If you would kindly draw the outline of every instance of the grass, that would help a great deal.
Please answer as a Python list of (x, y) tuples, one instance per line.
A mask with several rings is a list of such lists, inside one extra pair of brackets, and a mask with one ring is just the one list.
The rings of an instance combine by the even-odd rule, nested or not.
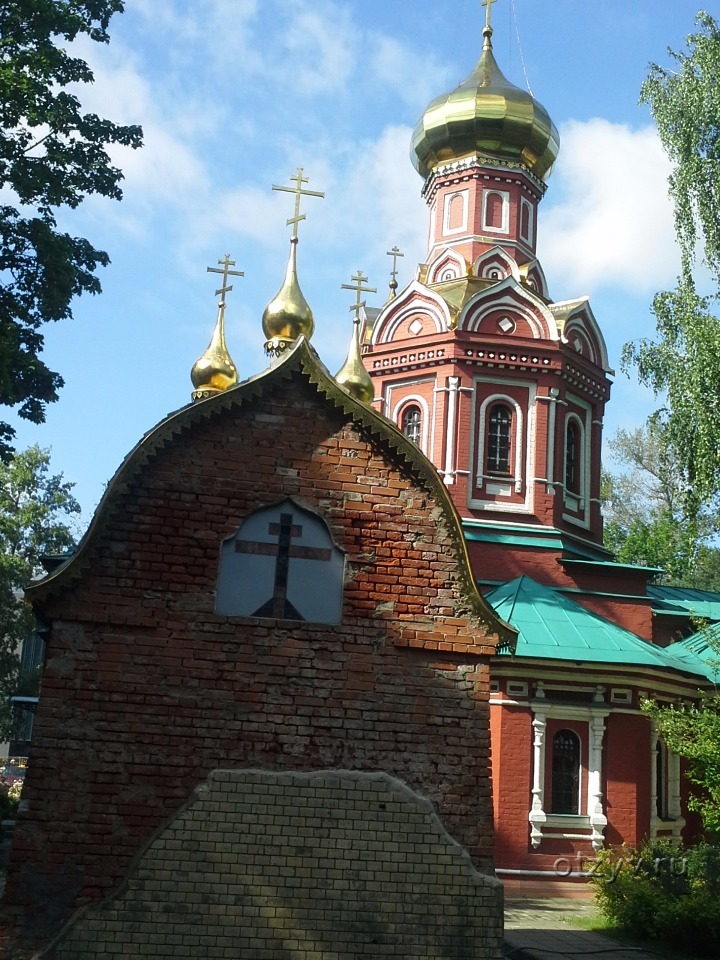
[(590, 917), (577, 917), (569, 918), (568, 923), (573, 926), (589, 931), (599, 933), (627, 946), (642, 950), (663, 960), (707, 960), (707, 956), (702, 958), (695, 954), (688, 953), (653, 939), (644, 939), (632, 936), (622, 929), (611, 925), (600, 913)]

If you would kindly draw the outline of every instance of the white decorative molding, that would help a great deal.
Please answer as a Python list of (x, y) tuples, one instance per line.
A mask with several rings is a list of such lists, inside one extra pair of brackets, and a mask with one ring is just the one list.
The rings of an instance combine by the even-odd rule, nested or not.
[(444, 481), (446, 485), (454, 484), (455, 455), (456, 443), (455, 430), (458, 402), (458, 390), (460, 383), (460, 377), (450, 376), (448, 380), (447, 420), (446, 439)]

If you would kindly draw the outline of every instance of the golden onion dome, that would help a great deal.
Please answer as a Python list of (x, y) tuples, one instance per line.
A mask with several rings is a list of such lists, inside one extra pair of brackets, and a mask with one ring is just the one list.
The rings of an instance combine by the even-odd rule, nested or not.
[(362, 361), (359, 337), (359, 319), (355, 319), (353, 333), (347, 359), (335, 378), (336, 382), (342, 386), (356, 399), (363, 403), (368, 404), (373, 402), (375, 395), (374, 384)]
[(217, 322), (210, 342), (206, 350), (192, 367), (191, 374), (192, 383), (195, 389), (192, 395), (193, 400), (197, 400), (223, 392), (238, 383), (238, 372), (227, 350), (224, 331), (224, 319), (225, 303), (221, 302), (219, 306)]
[(559, 151), (559, 134), (545, 108), (529, 93), (511, 84), (500, 71), (492, 51), (492, 27), (486, 26), (483, 31), (484, 43), (480, 59), (469, 77), (454, 90), (433, 100), (416, 126), (412, 136), (411, 155), (414, 167), (426, 179), (438, 166), (471, 156), (523, 164), (539, 179), (546, 180)]
[(309, 340), (314, 332), (314, 320), (312, 311), (300, 288), (297, 273), (297, 236), (291, 238), (291, 251), (285, 278), (281, 289), (265, 310), (262, 319), (262, 327), (267, 339), (266, 352), (273, 354), (281, 352), (303, 335)]

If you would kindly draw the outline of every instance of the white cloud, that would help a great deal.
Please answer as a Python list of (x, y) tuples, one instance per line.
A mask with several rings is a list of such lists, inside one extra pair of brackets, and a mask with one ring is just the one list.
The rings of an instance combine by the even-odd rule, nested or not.
[(562, 127), (560, 157), (551, 181), (548, 196), (540, 210), (539, 255), (556, 292), (560, 283), (567, 288), (567, 295), (589, 293), (602, 286), (618, 286), (627, 291), (648, 294), (673, 284), (678, 271), (678, 255), (674, 234), (672, 207), (667, 197), (668, 162), (653, 128), (636, 129), (599, 119), (584, 122), (573, 121)]
[(282, 72), (288, 81), (304, 95), (311, 96), (323, 93), (337, 93), (346, 86), (357, 65), (356, 42), (357, 31), (354, 27), (349, 13), (344, 7), (331, 2), (296, 0), (291, 5), (289, 22), (283, 41), (287, 54), (282, 63)]

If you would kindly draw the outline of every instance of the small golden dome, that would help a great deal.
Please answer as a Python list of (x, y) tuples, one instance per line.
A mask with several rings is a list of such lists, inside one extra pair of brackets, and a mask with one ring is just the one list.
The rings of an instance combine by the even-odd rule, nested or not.
[(527, 92), (511, 84), (500, 71), (492, 51), (492, 27), (486, 26), (482, 33), (485, 39), (481, 56), (470, 76), (453, 91), (436, 98), (430, 104), (416, 126), (412, 136), (411, 159), (419, 173), (426, 179), (439, 166), (460, 159), (477, 155), (484, 158), (524, 164), (538, 179), (546, 180), (559, 151), (559, 135), (545, 108)]
[(344, 387), (354, 398), (365, 404), (370, 404), (374, 400), (375, 394), (374, 384), (362, 361), (359, 337), (359, 320), (355, 319), (353, 327), (353, 333), (347, 359), (335, 378), (337, 383)]
[(195, 389), (192, 395), (192, 400), (198, 400), (222, 392), (236, 385), (239, 379), (238, 372), (227, 350), (224, 331), (224, 317), (225, 303), (219, 305), (217, 322), (210, 342), (206, 350), (193, 366), (191, 372), (191, 379)]
[(281, 352), (303, 335), (309, 341), (314, 331), (314, 320), (312, 311), (300, 288), (297, 273), (297, 236), (291, 238), (291, 251), (284, 282), (280, 290), (264, 311), (262, 325), (267, 341), (265, 346), (266, 352), (273, 354)]

